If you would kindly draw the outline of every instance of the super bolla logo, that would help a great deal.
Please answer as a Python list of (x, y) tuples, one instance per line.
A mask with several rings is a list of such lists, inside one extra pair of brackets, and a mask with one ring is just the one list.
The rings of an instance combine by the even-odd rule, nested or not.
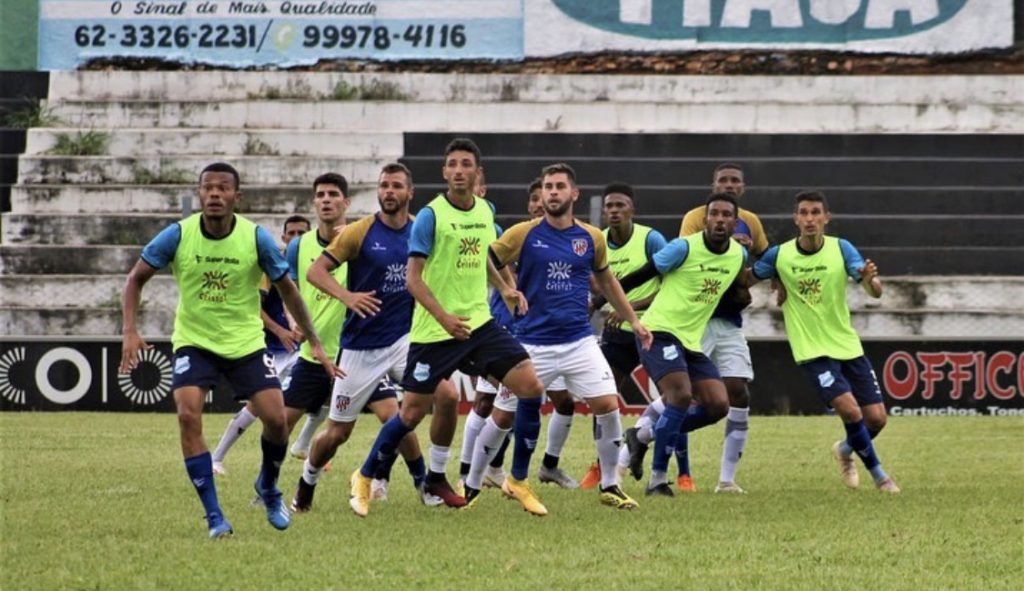
[(963, 9), (970, 0), (551, 0), (559, 9), (571, 18), (610, 32), (657, 40), (697, 40), (703, 42), (743, 43), (748, 42), (833, 43), (901, 37), (930, 29), (949, 20)]

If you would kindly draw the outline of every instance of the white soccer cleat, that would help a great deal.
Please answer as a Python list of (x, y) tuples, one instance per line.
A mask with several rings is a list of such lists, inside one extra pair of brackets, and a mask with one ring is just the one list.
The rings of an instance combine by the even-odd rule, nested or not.
[(715, 493), (723, 493), (744, 494), (747, 492), (739, 486), (734, 482), (719, 482), (716, 486), (714, 490)]
[(381, 479), (373, 479), (371, 486), (371, 499), (377, 501), (388, 501), (388, 487), (389, 481)]
[(856, 489), (859, 485), (859, 476), (855, 462), (852, 456), (847, 456), (843, 455), (840, 449), (842, 442), (841, 440), (834, 442), (832, 449), (832, 454), (839, 467), (841, 478), (845, 486), (852, 489)]
[(887, 477), (880, 481), (876, 482), (876, 486), (880, 492), (892, 494), (899, 494), (901, 490), (891, 477)]
[(506, 476), (504, 469), (501, 467), (488, 466), (485, 470), (483, 483), (484, 487), (501, 488), (504, 483)]

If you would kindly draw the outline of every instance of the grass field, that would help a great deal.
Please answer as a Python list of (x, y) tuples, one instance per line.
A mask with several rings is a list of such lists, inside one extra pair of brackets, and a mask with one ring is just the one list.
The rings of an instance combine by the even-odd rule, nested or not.
[[(893, 418), (879, 442), (880, 458), (905, 491), (896, 497), (877, 493), (862, 468), (862, 489), (853, 492), (842, 487), (828, 450), (842, 429), (833, 417), (755, 417), (738, 480), (750, 493), (742, 496), (713, 495), (723, 428), (714, 426), (693, 436), (693, 467), (699, 493), (670, 499), (644, 499), (641, 484), (629, 480), (624, 487), (640, 501), (640, 510), (620, 513), (598, 504), (596, 492), (538, 488), (552, 515), (535, 519), (492, 490), (471, 510), (429, 509), (418, 504), (401, 460), (396, 466), (390, 501), (376, 504), (367, 520), (355, 517), (347, 507), (347, 477), (376, 434), (376, 425), (366, 419), (321, 482), (313, 512), (296, 517), (286, 533), (272, 530), (260, 509), (249, 508), (258, 457), (258, 438), (248, 433), (228, 458), (229, 475), (218, 479), (221, 502), (237, 533), (231, 540), (207, 541), (201, 508), (181, 465), (174, 415), (0, 413), (0, 498), (0, 589), (18, 589), (563, 589), (571, 586), (592, 589), (1019, 589), (1024, 579), (1024, 425), (1021, 418)], [(562, 464), (579, 477), (593, 455), (588, 418), (578, 418)], [(302, 466), (290, 459), (283, 470), (282, 487), (289, 499)], [(206, 434), (214, 444), (229, 416), (207, 415)]]

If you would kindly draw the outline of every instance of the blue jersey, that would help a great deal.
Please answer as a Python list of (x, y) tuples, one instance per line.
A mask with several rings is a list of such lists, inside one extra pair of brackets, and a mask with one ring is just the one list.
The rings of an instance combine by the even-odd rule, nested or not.
[(377, 314), (362, 319), (350, 309), (347, 313), (342, 335), (342, 348), (353, 350), (377, 349), (390, 346), (410, 331), (414, 302), (406, 286), (406, 273), (413, 222), (409, 221), (401, 230), (392, 229), (378, 219), (377, 215), (371, 215), (345, 227), (323, 253), (337, 263), (348, 262), (347, 288), (353, 292), (376, 292), (375, 297), (382, 302)]
[(524, 294), (529, 304), (528, 313), (513, 324), (513, 334), (524, 344), (549, 345), (569, 343), (593, 334), (589, 319), (588, 309), (591, 273), (607, 269), (607, 246), (603, 235), (598, 229), (578, 221), (565, 230), (558, 230), (549, 225), (545, 219), (539, 218), (513, 226), (491, 246), (491, 253), (497, 265), (504, 265), (518, 261), (518, 287)]
[[(265, 291), (261, 290), (262, 294), (261, 309), (270, 316), (273, 321), (285, 328), (289, 328), (289, 323), (286, 316), (283, 301), (278, 291), (273, 285), (269, 285)], [(268, 329), (264, 327), (264, 333), (265, 341), (268, 351), (275, 353), (280, 353), (288, 351), (278, 338)]]

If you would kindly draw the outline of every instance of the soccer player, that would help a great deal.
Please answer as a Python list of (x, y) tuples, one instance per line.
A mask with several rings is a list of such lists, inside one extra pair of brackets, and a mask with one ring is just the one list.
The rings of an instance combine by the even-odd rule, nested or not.
[(227, 378), (237, 398), (251, 400), (254, 413), (264, 423), (262, 467), (254, 485), (266, 508), (268, 520), (276, 529), (287, 529), (291, 520), (276, 484), (287, 449), (287, 428), (281, 389), (271, 355), (266, 351), (260, 317), (259, 279), (265, 272), (279, 291), (286, 307), (309, 342), (310, 350), (329, 376), (344, 375), (325, 354), (307, 309), (289, 276), (287, 265), (270, 233), (233, 211), (241, 198), (239, 175), (231, 165), (214, 162), (200, 172), (198, 192), (202, 211), (165, 228), (149, 243), (128, 276), (123, 293), (123, 346), (120, 371), (125, 374), (137, 366), (141, 351), (151, 348), (137, 332), (136, 317), (144, 284), (160, 269), (170, 264), (180, 291), (172, 342), (174, 350), (172, 389), (177, 408), (181, 444), (186, 470), (205, 509), (210, 538), (220, 538), (233, 532), (218, 503), (211, 460), (202, 432), (202, 411), (206, 396), (222, 375)]
[[(490, 252), (496, 267), (518, 262), (516, 283), (526, 298), (529, 307), (526, 315), (514, 324), (514, 332), (530, 354), (542, 383), (550, 384), (556, 376), (562, 376), (570, 389), (586, 401), (596, 417), (594, 437), (602, 468), (600, 502), (619, 508), (634, 508), (638, 504), (620, 489), (616, 463), (622, 433), (617, 390), (613, 375), (599, 348), (590, 326), (588, 306), (591, 276), (620, 315), (629, 323), (640, 341), (649, 344), (650, 334), (638, 320), (618, 282), (608, 268), (605, 239), (600, 230), (576, 220), (572, 210), (579, 194), (574, 170), (565, 163), (549, 165), (542, 172), (544, 217), (515, 225), (491, 245)], [(525, 479), (540, 425), (540, 400), (516, 399), (515, 395), (502, 393), (496, 400), (494, 411), (481, 432), (475, 447), (473, 465), (467, 483), (467, 501), (479, 496), (483, 469), (515, 421), (515, 443), (512, 477)], [(530, 511), (543, 516), (547, 511), (539, 503)]]
[[(342, 333), (340, 364), (353, 368), (345, 378), (334, 381), (327, 429), (317, 437), (304, 466), (292, 504), (293, 510), (306, 512), (311, 508), (316, 485), (323, 470), (338, 448), (347, 441), (364, 406), (372, 402), (378, 383), (385, 378), (400, 379), (405, 367), (414, 300), (404, 285), (412, 221), (408, 210), (413, 190), (410, 171), (403, 164), (393, 163), (383, 167), (378, 182), (379, 213), (364, 217), (337, 234), (325, 248), (321, 246), (302, 258), (311, 262), (304, 268), (310, 287), (343, 310), (348, 309)], [(415, 433), (410, 431), (400, 444), (417, 489), (423, 488), (426, 468)], [(398, 412), (398, 403), (393, 398), (377, 413), (384, 423)], [(386, 478), (373, 481), (382, 489), (375, 497), (386, 497)], [(347, 289), (334, 275), (347, 272)]]
[(650, 350), (638, 350), (642, 363), (661, 394), (666, 409), (655, 425), (651, 478), (646, 491), (647, 495), (674, 496), (672, 489), (667, 482), (667, 466), (681, 432), (689, 432), (714, 423), (726, 415), (728, 402), (725, 387), (715, 366), (702, 352), (701, 339), (708, 321), (723, 295), (739, 274), (746, 260), (746, 249), (730, 237), (735, 229), (738, 207), (734, 196), (724, 193), (711, 194), (706, 203), (705, 230), (701, 233), (675, 239), (653, 257), (653, 261), (622, 280), (624, 289), (630, 290), (661, 274), (661, 287), (644, 316), (644, 321), (654, 335), (654, 343)]
[[(507, 285), (489, 262), (487, 246), (496, 238), (495, 214), (489, 203), (474, 196), (472, 190), (482, 165), (480, 150), (471, 140), (459, 138), (447, 144), (442, 171), (449, 190), (430, 201), (417, 215), (412, 227), (406, 284), (415, 301), (408, 357), (402, 383), (405, 393), (401, 411), (383, 426), (363, 466), (353, 475), (351, 506), (356, 515), (367, 516), (371, 494), (371, 479), (382, 459), (392, 455), (401, 439), (416, 427), (431, 407), (437, 387), (458, 368), (475, 375), (491, 375), (521, 397), (538, 402), (544, 390), (524, 348), (494, 322), (488, 306), (487, 287), (489, 279), (502, 290), (507, 302), (524, 305), (516, 291)], [(448, 506), (465, 506), (465, 498), (454, 494), (432, 452), (427, 481)], [(539, 504), (523, 474), (517, 473), (503, 482), (503, 489), (528, 509)], [(433, 421), (455, 425), (455, 405), (435, 406)]]
[[(625, 183), (608, 184), (604, 189), (603, 213), (608, 226), (603, 232), (608, 246), (608, 261), (610, 269), (618, 280), (651, 261), (654, 255), (666, 245), (666, 240), (661, 233), (645, 225), (634, 223), (635, 208), (633, 187)], [(601, 350), (612, 370), (619, 389), (640, 361), (632, 331), (615, 310), (609, 310), (604, 329), (601, 336)], [(640, 318), (652, 301), (660, 286), (660, 280), (656, 277), (626, 293), (630, 305)], [(629, 441), (634, 438), (639, 426), (649, 434), (654, 422), (645, 413), (638, 422), (638, 426), (625, 430), (625, 445), (620, 449), (619, 466), (626, 466), (629, 459)], [(600, 467), (596, 461), (590, 468), (583, 481), (585, 485), (596, 484), (600, 476)], [(604, 303), (600, 296), (594, 298), (594, 304)]]
[[(558, 467), (561, 452), (568, 437), (575, 411), (575, 401), (567, 391), (562, 377), (558, 376), (549, 386), (547, 396), (554, 404), (554, 411), (549, 422), (545, 454), (538, 477), (541, 482), (549, 482), (568, 489), (579, 488), (579, 483)], [(492, 410), (495, 397), (498, 393), (497, 382), (482, 376), (477, 379), (474, 407), (467, 416), (462, 444), (460, 470), (460, 487), (464, 490), (465, 482), (470, 470), (476, 440)], [(505, 477), (503, 466), (505, 452), (512, 437), (507, 435), (485, 472), (483, 478), (483, 486), (501, 487)], [(492, 292), (490, 303), (491, 311), (496, 323), (510, 331), (514, 318), (497, 289)], [(544, 215), (542, 200), (542, 183), (540, 178), (535, 178), (528, 187), (528, 200), (527, 211), (531, 218), (538, 218)], [(475, 194), (482, 196), (487, 187), (479, 180)]]
[(801, 192), (796, 197), (793, 218), (800, 236), (771, 249), (742, 277), (747, 287), (761, 280), (779, 277), (787, 293), (783, 308), (786, 333), (796, 362), (817, 390), (823, 402), (834, 410), (843, 422), (847, 437), (833, 444), (832, 453), (839, 465), (841, 477), (846, 487), (857, 488), (860, 479), (852, 455), (857, 454), (871, 474), (877, 489), (887, 493), (899, 493), (900, 489), (882, 468), (872, 442), (886, 424), (886, 410), (872, 365), (865, 355), (859, 337), (851, 325), (846, 292), (847, 277), (861, 284), (870, 297), (881, 298), (882, 286), (875, 263), (862, 257), (856, 248), (846, 240), (824, 234), (831, 217), (826, 197), (821, 192)]
[[(702, 350), (718, 368), (727, 390), (729, 401), (719, 479), (714, 491), (718, 493), (744, 493), (743, 489), (734, 482), (738, 463), (744, 452), (748, 436), (749, 392), (747, 385), (754, 377), (749, 347), (742, 331), (742, 311), (750, 302), (749, 290), (735, 282), (715, 309), (702, 338)], [(747, 209), (740, 209), (733, 237), (754, 256), (760, 256), (769, 246), (760, 218)], [(713, 170), (712, 192), (730, 194), (739, 201), (745, 193), (745, 176), (740, 164), (722, 163)], [(642, 418), (635, 433), (627, 431), (626, 441), (630, 456), (629, 468), (636, 479), (642, 477), (642, 462), (650, 437), (649, 432), (642, 428)], [(682, 432), (674, 450), (681, 470), (676, 486), (683, 492), (695, 492), (696, 488), (689, 472), (688, 434)], [(705, 205), (689, 210), (682, 220), (679, 237), (685, 237), (705, 230)], [(658, 405), (651, 405), (650, 414), (660, 416)]]
[[(291, 327), (281, 297), (265, 274), (261, 281), (261, 317), (267, 350), (273, 355), (275, 368), (283, 389), (287, 389), (290, 379), (291, 371), (298, 357), (302, 335)], [(212, 455), (214, 475), (226, 475), (227, 471), (222, 463), (232, 446), (258, 418), (252, 413), (251, 404), (246, 403), (240, 411), (233, 416)], [(309, 220), (299, 215), (294, 215), (285, 220), (281, 240), (286, 246), (294, 239), (308, 232), (312, 228)]]

